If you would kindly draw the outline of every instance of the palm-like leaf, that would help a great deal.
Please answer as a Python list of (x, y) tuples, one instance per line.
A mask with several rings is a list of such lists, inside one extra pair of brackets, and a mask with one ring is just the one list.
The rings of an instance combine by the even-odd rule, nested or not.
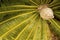
[[(1, 18), (0, 23), (0, 40), (52, 40), (52, 32), (53, 32), (58, 35), (59, 38), (60, 36), (60, 22), (59, 24), (60, 20), (59, 22), (60, 18), (60, 8), (59, 10), (60, 6), (60, 0), (8, 0), (10, 1), (6, 0), (7, 1), (3, 0), (2, 0), (0, 6), (1, 4), (0, 11), (0, 20)], [(37, 10), (37, 8), (40, 7), (38, 6), (42, 4), (48, 4), (50, 8), (51, 7), (53, 9), (55, 18), (50, 20), (49, 19), (47, 23), (47, 20), (43, 20), (40, 16), (40, 15)]]

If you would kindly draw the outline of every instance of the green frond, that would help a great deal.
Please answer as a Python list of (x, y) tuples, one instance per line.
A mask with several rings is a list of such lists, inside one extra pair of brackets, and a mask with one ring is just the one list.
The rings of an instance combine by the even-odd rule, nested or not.
[[(55, 39), (51, 36), (56, 35), (53, 37), (57, 36), (57, 40), (59, 40), (60, 34), (60, 0), (1, 0), (0, 3), (0, 40), (51, 40)], [(43, 4), (48, 4), (46, 5), (52, 9), (54, 14), (54, 18), (49, 20), (43, 20), (40, 15), (38, 8), (40, 5), (45, 5)]]

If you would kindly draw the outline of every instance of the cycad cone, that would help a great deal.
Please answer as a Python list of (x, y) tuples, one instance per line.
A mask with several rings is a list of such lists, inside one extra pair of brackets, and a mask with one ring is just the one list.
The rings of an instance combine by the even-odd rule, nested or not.
[(40, 15), (42, 18), (42, 19), (47, 20), (54, 18), (53, 11), (53, 10), (46, 5), (40, 5), (38, 8)]

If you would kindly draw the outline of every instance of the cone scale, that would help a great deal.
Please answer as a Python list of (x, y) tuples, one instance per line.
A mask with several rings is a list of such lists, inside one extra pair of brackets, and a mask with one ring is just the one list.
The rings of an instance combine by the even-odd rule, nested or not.
[(54, 18), (53, 10), (46, 5), (40, 5), (38, 8), (38, 10), (42, 19), (47, 20)]

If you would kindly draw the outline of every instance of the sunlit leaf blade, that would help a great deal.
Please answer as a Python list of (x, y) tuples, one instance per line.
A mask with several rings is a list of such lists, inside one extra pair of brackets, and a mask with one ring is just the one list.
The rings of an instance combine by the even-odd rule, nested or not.
[(21, 14), (11, 17), (11, 18), (0, 23), (1, 24), (12, 19), (14, 19), (20, 16), (23, 16), (28, 14), (32, 14), (36, 11), (32, 11), (32, 12), (21, 13)]
[[(33, 18), (33, 20), (31, 19), (28, 21), (22, 24), (15, 29), (11, 31), (10, 31), (10, 33), (9, 33), (5, 37), (2, 38), (5, 39), (5, 40), (8, 39), (8, 40), (13, 40), (13, 39), (18, 40), (19, 38), (22, 40), (23, 39), (22, 36), (25, 38), (29, 35), (26, 36), (26, 33), (25, 32), (27, 32), (29, 34), (28, 32), (30, 32), (31, 28), (34, 29), (32, 27), (34, 25), (34, 21), (36, 19), (37, 16)], [(21, 35), (23, 35), (21, 36)], [(29, 29), (30, 29), (30, 30)], [(29, 31), (28, 30), (29, 30)], [(21, 37), (21, 38), (20, 38)]]
[[(1, 21), (1, 22), (6, 20), (12, 17), (14, 17), (18, 15), (22, 15), (21, 14), (25, 15), (25, 13), (30, 14), (27, 12), (31, 12), (35, 10), (36, 9), (23, 9), (21, 10), (16, 10), (6, 11), (0, 12), (1, 18), (0, 17)], [(2, 18), (3, 18), (3, 19), (2, 20)]]
[[(32, 16), (32, 14), (31, 15), (29, 14), (29, 15), (25, 15), (25, 16), (20, 15), (22, 16), (19, 15), (15, 17), (14, 18), (9, 19), (1, 23), (0, 24), (1, 27), (0, 29), (1, 31), (0, 32), (2, 32), (0, 34), (1, 37), (3, 34), (5, 35), (6, 34), (9, 32), (9, 30), (12, 30), (12, 28), (14, 29), (16, 27), (29, 20), (29, 19), (32, 18), (34, 15)], [(5, 29), (3, 29), (4, 27)], [(22, 22), (22, 21), (24, 21)], [(16, 26), (14, 27), (14, 26)], [(6, 33), (4, 34), (4, 33)], [(31, 17), (30, 16), (31, 16)], [(30, 18), (29, 17), (30, 17)], [(20, 24), (21, 23), (21, 24)], [(18, 24), (19, 24), (19, 25)], [(13, 27), (14, 27), (14, 28)], [(4, 31), (5, 30), (5, 31)], [(8, 31), (8, 32), (7, 31)]]
[(31, 11), (35, 9), (19, 9), (21, 10), (16, 10), (4, 11), (0, 12), (0, 14), (6, 13), (7, 14), (8, 13), (16, 12), (20, 12), (24, 11), (22, 12), (27, 11)]
[(51, 32), (49, 28), (49, 26), (45, 20), (42, 21), (42, 24), (41, 33), (42, 31), (41, 36), (41, 40), (52, 40), (52, 37)]
[(60, 25), (58, 25), (58, 23), (54, 20), (52, 19), (48, 21), (52, 22), (51, 23), (50, 29), (56, 34), (59, 36), (60, 36)]
[(37, 6), (39, 5), (33, 0), (29, 0), (29, 1)]
[[(1, 16), (0, 16), (1, 18), (0, 19), (3, 17), (2, 21), (4, 21), (5, 19), (8, 19), (17, 15), (20, 15), (24, 13), (31, 12), (31, 11), (34, 11), (34, 9), (11, 10), (11, 11), (2, 11), (2, 12), (0, 12), (0, 14)], [(4, 20), (3, 19), (4, 19)]]
[[(0, 40), (52, 40), (52, 33), (55, 32), (53, 33), (57, 34), (57, 36), (60, 36), (60, 0), (1, 0), (0, 3)], [(49, 20), (43, 20), (41, 17), (40, 19), (40, 14), (36, 12), (38, 12), (37, 8), (41, 5), (43, 5), (44, 4), (48, 4), (48, 8), (49, 7), (53, 10), (54, 16), (56, 18)]]
[[(36, 10), (37, 6), (33, 6), (25, 5), (13, 5), (9, 6), (6, 6), (0, 7), (0, 16), (1, 14), (0, 19), (1, 22), (5, 20), (10, 18), (11, 17), (21, 14), (26, 12), (30, 12), (34, 10)], [(8, 17), (7, 18), (7, 16), (8, 16)]]
[(34, 6), (24, 5), (14, 5), (12, 6), (6, 6), (9, 7), (27, 7), (25, 8), (29, 7), (27, 8), (33, 8), (38, 6)]
[(34, 6), (24, 5), (14, 5), (10, 6), (0, 7), (1, 10), (0, 11), (7, 11), (10, 10), (8, 11), (17, 10), (28, 9), (36, 9), (37, 7), (38, 6)]
[(56, 21), (57, 24), (60, 25), (60, 21), (56, 19), (53, 20)]
[[(30, 36), (28, 35), (32, 36), (30, 35), (31, 31), (33, 32), (34, 29), (35, 31), (36, 26), (35, 28), (35, 23), (31, 24), (33, 25), (28, 26), (28, 29), (27, 27), (26, 31), (23, 32), (23, 35), (22, 33), (18, 40), (26, 40), (30, 39), (28, 37)], [(26, 36), (26, 34), (27, 34), (27, 35)], [(24, 35), (25, 35), (25, 36), (24, 37)], [(23, 38), (24, 38), (25, 39), (23, 39)], [(27, 38), (28, 38), (28, 39), (27, 39)]]
[(41, 17), (39, 20), (38, 18), (36, 24), (37, 22), (36, 26), (37, 24), (35, 32), (33, 39), (34, 40), (52, 40), (52, 36), (48, 25), (46, 21), (43, 21), (42, 23)]
[(41, 4), (41, 0), (36, 1), (38, 0), (30, 0), (30, 2), (38, 6)]
[(32, 30), (31, 31), (26, 39), (27, 40), (33, 40), (34, 35), (36, 30), (36, 27)]
[[(26, 26), (26, 28), (23, 29), (21, 33), (20, 32), (16, 39), (15, 40), (18, 40), (19, 39), (19, 40), (25, 40), (23, 39), (23, 35), (25, 39), (27, 40), (28, 37), (30, 34), (32, 30), (32, 33), (35, 27), (34, 25), (35, 24), (35, 20), (37, 16), (32, 19), (31, 19), (31, 23), (28, 26)], [(24, 31), (25, 29), (26, 31)], [(24, 32), (26, 32), (24, 33)], [(23, 33), (23, 34), (22, 33)], [(28, 34), (27, 33), (28, 33)], [(27, 35), (26, 35), (27, 34)], [(21, 36), (20, 36), (21, 35)]]
[(33, 39), (34, 40), (41, 40), (41, 19), (37, 19), (36, 26), (35, 33)]
[[(37, 27), (38, 19), (36, 19), (36, 21), (33, 27), (34, 27), (29, 34), (26, 40), (34, 40), (36, 36), (35, 34), (38, 26)], [(37, 18), (38, 18), (38, 17), (37, 16)]]

